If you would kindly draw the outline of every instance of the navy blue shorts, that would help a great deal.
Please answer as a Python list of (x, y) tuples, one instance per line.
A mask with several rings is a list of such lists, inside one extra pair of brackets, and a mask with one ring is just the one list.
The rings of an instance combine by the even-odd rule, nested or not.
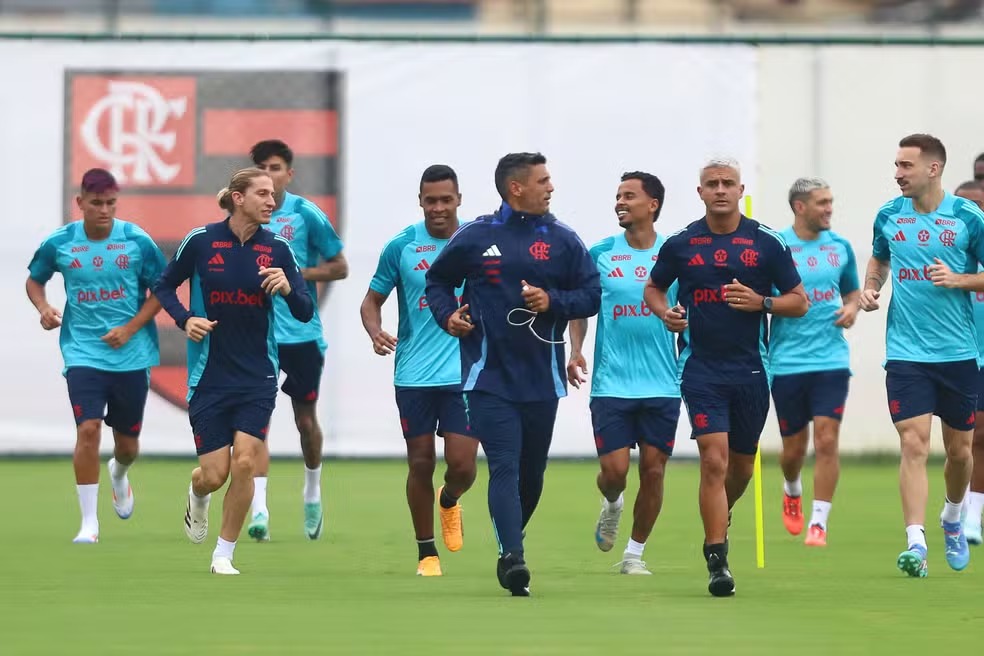
[(974, 359), (956, 362), (936, 363), (920, 363), (901, 361), (886, 361), (886, 386), (890, 412), (893, 423), (927, 414), (934, 414), (950, 427), (961, 431), (975, 429), (980, 371)]
[(597, 452), (599, 456), (626, 448), (635, 448), (638, 444), (643, 443), (657, 448), (668, 456), (672, 455), (680, 412), (680, 398), (648, 398), (632, 399), (605, 397), (593, 397), (590, 402), (590, 408)]
[(397, 387), (395, 393), (404, 439), (436, 434), (442, 437), (448, 434), (471, 435), (466, 414), (465, 405), (460, 387), (456, 386), (444, 387)]
[(196, 389), (189, 402), (189, 420), (193, 431), (197, 454), (200, 456), (233, 445), (235, 433), (242, 432), (262, 440), (266, 439), (270, 421), (275, 405), (276, 397), (275, 388), (273, 394), (268, 390), (244, 391), (212, 391)]
[(807, 427), (813, 417), (828, 417), (838, 421), (842, 420), (849, 389), (850, 371), (846, 369), (834, 370), (775, 376), (772, 385), (772, 396), (780, 428), (780, 434), (784, 437), (795, 435)]
[(317, 342), (313, 341), (295, 344), (278, 344), (278, 356), (280, 370), (287, 374), (281, 390), (295, 401), (300, 402), (316, 402), (319, 397), (320, 384), (325, 360), (323, 352)]
[(149, 388), (149, 370), (145, 369), (120, 372), (112, 372), (86, 367), (70, 367), (65, 374), (70, 400), (77, 425), (92, 419), (104, 420), (105, 424), (124, 435), (137, 438), (141, 431), (146, 402)]
[(765, 374), (745, 383), (730, 383), (682, 380), (681, 394), (690, 419), (693, 439), (712, 433), (728, 433), (730, 451), (751, 456), (756, 453), (760, 437), (766, 422), (770, 403), (768, 383)]
[(977, 404), (976, 408), (978, 412), (984, 411), (984, 368), (981, 368), (978, 375)]

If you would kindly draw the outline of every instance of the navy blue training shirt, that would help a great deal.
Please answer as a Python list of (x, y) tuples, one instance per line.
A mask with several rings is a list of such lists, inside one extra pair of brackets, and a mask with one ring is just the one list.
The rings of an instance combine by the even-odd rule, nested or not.
[[(449, 316), (460, 307), (454, 291), (464, 281), (462, 304), (468, 304), (474, 329), (460, 340), (463, 391), (486, 391), (515, 402), (545, 401), (566, 396), (566, 360), (563, 339), (568, 320), (596, 315), (601, 301), (600, 277), (586, 247), (571, 228), (561, 223), (552, 214), (536, 215), (517, 212), (504, 203), (497, 212), (461, 226), (427, 271), (426, 298), (437, 324), (446, 329)], [(522, 280), (547, 291), (550, 299), (549, 310), (536, 316), (532, 328), (544, 340), (562, 343), (548, 344), (534, 336), (527, 324), (535, 317), (523, 310), (512, 313), (512, 326), (506, 317), (515, 308), (525, 308), (522, 292)]]
[[(292, 315), (301, 322), (308, 322), (314, 314), (314, 305), (288, 242), (261, 228), (243, 244), (232, 231), (227, 220), (191, 230), (153, 288), (153, 292), (166, 311), (183, 331), (188, 319), (195, 316), (218, 322), (200, 343), (188, 341), (188, 376), (189, 400), (198, 386), (215, 390), (252, 390), (269, 387), (275, 395), (279, 367), (276, 342), (274, 338), (274, 299), (261, 288), (260, 267), (282, 268), (291, 286), (291, 293), (284, 297)], [(190, 278), (190, 310), (178, 299), (177, 288)]]
[(689, 380), (707, 380), (717, 382), (743, 382), (767, 370), (768, 322), (765, 312), (747, 312), (731, 308), (725, 300), (724, 287), (736, 280), (763, 296), (771, 296), (775, 287), (783, 295), (802, 283), (788, 246), (778, 233), (754, 220), (743, 216), (736, 230), (728, 234), (714, 234), (703, 217), (668, 238), (662, 247), (649, 277), (656, 287), (667, 290), (674, 281), (679, 281), (678, 303), (686, 308), (688, 327), (679, 336), (679, 365), (682, 376)]

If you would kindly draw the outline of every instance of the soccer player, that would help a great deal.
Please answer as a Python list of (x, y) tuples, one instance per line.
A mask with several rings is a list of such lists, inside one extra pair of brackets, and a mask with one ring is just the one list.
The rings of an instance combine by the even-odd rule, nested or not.
[[(395, 376), (396, 400), (406, 443), (408, 464), (407, 498), (418, 547), (417, 576), (440, 576), (442, 572), (434, 538), (434, 503), (433, 475), (436, 467), (435, 432), (443, 438), (446, 465), (445, 482), (437, 494), (443, 542), (450, 552), (462, 549), (463, 539), (461, 507), (457, 500), (470, 488), (475, 478), (478, 441), (470, 436), (461, 387), (460, 344), (435, 322), (428, 308), (425, 295), (426, 275), (431, 263), (443, 250), (459, 226), (458, 211), (461, 201), (456, 172), (446, 165), (431, 165), (422, 173), (419, 189), (419, 202), (424, 214), (423, 222), (409, 226), (388, 242), (380, 255), (379, 263), (361, 307), (362, 322), (378, 355), (385, 356), (395, 352)], [(395, 338), (382, 328), (382, 306), (395, 287), (399, 304), (399, 329)]]
[[(744, 192), (738, 161), (723, 158), (710, 160), (701, 170), (698, 192), (706, 208), (706, 215), (668, 238), (662, 246), (645, 290), (645, 303), (674, 332), (679, 333), (681, 393), (698, 446), (700, 459), (699, 505), (705, 532), (703, 551), (709, 573), (708, 591), (715, 596), (734, 595), (735, 583), (728, 565), (727, 533), (731, 509), (744, 492), (753, 472), (754, 459), (769, 407), (769, 378), (767, 355), (768, 314), (787, 317), (804, 316), (809, 304), (787, 244), (777, 232), (741, 214), (737, 205)], [(679, 282), (679, 303), (671, 306), (666, 295), (671, 283)], [(780, 295), (772, 296), (775, 287)]]
[[(294, 318), (302, 322), (312, 319), (315, 306), (287, 241), (260, 227), (269, 222), (275, 207), (274, 184), (265, 172), (251, 167), (234, 173), (228, 186), (218, 194), (218, 205), (230, 215), (223, 221), (194, 229), (187, 235), (153, 290), (164, 308), (188, 337), (189, 417), (200, 465), (193, 471), (185, 517), (185, 531), (191, 542), (200, 543), (207, 537), (210, 494), (221, 487), (232, 474), (223, 506), (222, 526), (211, 561), (212, 573), (232, 576), (239, 573), (232, 563), (236, 542), (245, 521), (253, 491), (253, 469), (261, 451), (277, 396), (277, 345), (273, 335), (274, 307), (272, 296), (279, 294), (285, 299)], [(178, 300), (177, 287), (190, 278), (191, 309)]]
[[(601, 513), (595, 529), (595, 541), (601, 551), (611, 551), (616, 539), (630, 464), (630, 449), (639, 448), (639, 490), (634, 503), (632, 532), (619, 567), (622, 574), (651, 575), (642, 558), (645, 544), (659, 515), (663, 499), (663, 483), (667, 460), (672, 454), (680, 409), (680, 398), (674, 337), (642, 301), (642, 292), (651, 267), (665, 238), (654, 227), (663, 206), (665, 188), (657, 176), (643, 172), (623, 173), (616, 195), (615, 212), (623, 232), (593, 245), (589, 252), (600, 273), (602, 296), (594, 354), (595, 370), (592, 381), (590, 406), (595, 443), (601, 465), (596, 484), (603, 496)], [(567, 368), (568, 380), (576, 389), (586, 381), (587, 364), (581, 350), (587, 330), (587, 319), (576, 319), (570, 323), (571, 355)]]
[(901, 441), (900, 489), (908, 546), (897, 558), (897, 567), (912, 577), (927, 576), (927, 549), (924, 526), (928, 489), (926, 466), (933, 414), (941, 418), (947, 459), (944, 471), (946, 497), (940, 520), (943, 528), (946, 560), (952, 569), (963, 570), (969, 562), (969, 551), (960, 520), (961, 503), (970, 480), (979, 370), (977, 344), (967, 338), (976, 332), (969, 291), (984, 291), (981, 276), (974, 273), (984, 258), (984, 215), (976, 204), (943, 191), (941, 178), (946, 161), (945, 145), (932, 135), (914, 134), (901, 139), (896, 157), (895, 178), (903, 194), (882, 206), (874, 222), (873, 254), (868, 263), (859, 307), (866, 311), (878, 310), (881, 286), (891, 277), (893, 286), (887, 323), (885, 370), (889, 410)]
[[(287, 375), (281, 390), (291, 398), (295, 424), (298, 430), (305, 468), (303, 500), (305, 534), (311, 541), (319, 538), (323, 528), (321, 481), (323, 436), (316, 412), (326, 347), (321, 320), (317, 310), (309, 322), (296, 321), (283, 297), (274, 296), (274, 333), (278, 346), (279, 368)], [(251, 160), (273, 180), (276, 208), (269, 222), (262, 226), (289, 241), (311, 297), (317, 299), (317, 283), (344, 279), (348, 273), (348, 264), (342, 252), (342, 243), (325, 214), (311, 201), (288, 192), (287, 188), (293, 177), (293, 152), (282, 140), (269, 140), (256, 143), (250, 151)], [(251, 521), (248, 526), (248, 535), (259, 541), (269, 541), (269, 512), (267, 504), (267, 488), (269, 465), (269, 446), (264, 442), (256, 463)]]
[(784, 477), (783, 522), (789, 534), (800, 535), (804, 526), (801, 474), (809, 442), (811, 420), (815, 453), (814, 500), (805, 542), (809, 546), (826, 546), (827, 520), (839, 475), (838, 438), (851, 376), (849, 347), (842, 330), (853, 326), (857, 316), (860, 293), (855, 255), (848, 241), (830, 230), (833, 210), (833, 196), (828, 184), (819, 178), (799, 178), (790, 188), (788, 200), (794, 215), (793, 225), (780, 233), (789, 247), (812, 305), (804, 318), (793, 319), (777, 316), (771, 321), (770, 369), (773, 376), (772, 393), (782, 439), (780, 462)]
[[(158, 336), (153, 319), (162, 307), (148, 291), (163, 269), (166, 260), (154, 241), (137, 225), (114, 217), (120, 189), (114, 177), (104, 169), (91, 169), (83, 175), (76, 202), (84, 218), (61, 227), (43, 241), (30, 262), (26, 293), (40, 314), (40, 324), (46, 331), (60, 327), (59, 341), (65, 367), (64, 372), (77, 428), (77, 437), (73, 461), (82, 519), (75, 543), (97, 543), (100, 534), (97, 510), (99, 471), (99, 449), (103, 422), (114, 430), (114, 457), (108, 461), (114, 510), (122, 520), (130, 517), (134, 508), (134, 497), (127, 473), (138, 454), (138, 444), (148, 391), (150, 367), (159, 364)], [(45, 287), (56, 271), (62, 274), (66, 295), (64, 314), (48, 303)]]
[[(963, 525), (968, 544), (979, 545), (983, 542), (982, 533), (981, 518), (984, 511), (984, 414), (984, 349), (984, 292), (972, 292), (971, 296), (974, 312), (978, 350), (977, 364), (980, 371), (978, 380), (976, 417), (972, 448), (973, 456), (973, 466), (969, 492), (965, 497)], [(977, 181), (969, 181), (960, 185), (955, 191), (955, 195), (975, 202), (980, 208), (984, 210), (984, 184)]]
[[(461, 338), (461, 365), (466, 407), (472, 433), (480, 440), (489, 466), (489, 506), (499, 547), (497, 574), (500, 585), (516, 596), (529, 596), (530, 573), (524, 557), (523, 531), (539, 503), (559, 398), (566, 395), (565, 357), (562, 337), (568, 321), (597, 314), (601, 295), (598, 271), (578, 236), (548, 212), (553, 187), (544, 155), (537, 153), (510, 153), (499, 160), (493, 178), (503, 203), (494, 214), (483, 216), (461, 227), (434, 262), (427, 274), (426, 299), (436, 322), (453, 336)], [(463, 305), (459, 306), (456, 288), (464, 282)]]

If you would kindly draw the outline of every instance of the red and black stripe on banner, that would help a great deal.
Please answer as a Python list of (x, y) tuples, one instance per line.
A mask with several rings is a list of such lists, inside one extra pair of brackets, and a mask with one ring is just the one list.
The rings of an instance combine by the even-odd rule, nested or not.
[[(74, 201), (83, 172), (92, 167), (108, 168), (117, 176), (122, 188), (117, 215), (140, 225), (151, 234), (169, 258), (189, 230), (224, 217), (214, 198), (235, 171), (251, 164), (247, 154), (254, 143), (266, 139), (280, 139), (289, 144), (295, 155), (292, 191), (313, 200), (328, 214), (340, 235), (339, 206), (341, 128), (341, 75), (336, 72), (222, 71), (151, 71), (69, 70), (65, 79), (64, 193), (66, 204), (65, 221), (80, 217)], [(163, 313), (159, 318), (162, 365), (152, 371), (152, 389), (166, 399), (186, 408), (185, 337)]]

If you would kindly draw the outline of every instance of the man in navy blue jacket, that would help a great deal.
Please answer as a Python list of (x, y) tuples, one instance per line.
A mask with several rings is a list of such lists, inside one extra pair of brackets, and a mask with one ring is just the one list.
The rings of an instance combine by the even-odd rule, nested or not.
[[(498, 583), (517, 596), (529, 596), (530, 573), (524, 560), (523, 531), (539, 501), (559, 398), (567, 394), (563, 335), (569, 320), (594, 316), (600, 308), (601, 289), (598, 271), (578, 235), (548, 212), (553, 187), (543, 154), (516, 153), (503, 156), (495, 171), (495, 185), (504, 202), (496, 213), (481, 217), (459, 229), (428, 270), (426, 293), (428, 305), (439, 326), (461, 340), (462, 381), (470, 430), (481, 442), (490, 469), (489, 506), (499, 547)], [(461, 308), (453, 292), (463, 281), (465, 285)]]

